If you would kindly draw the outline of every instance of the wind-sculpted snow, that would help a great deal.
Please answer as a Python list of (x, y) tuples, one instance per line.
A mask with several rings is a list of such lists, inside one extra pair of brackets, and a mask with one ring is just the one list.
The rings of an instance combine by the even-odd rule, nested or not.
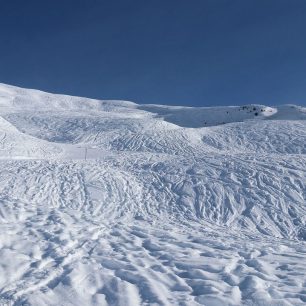
[(228, 305), (306, 305), (306, 121), (304, 108), (292, 105), (273, 107), (258, 105), (212, 108), (189, 108), (154, 105), (143, 105), (122, 101), (102, 101), (51, 94), (4, 85), (0, 86), (0, 305)]

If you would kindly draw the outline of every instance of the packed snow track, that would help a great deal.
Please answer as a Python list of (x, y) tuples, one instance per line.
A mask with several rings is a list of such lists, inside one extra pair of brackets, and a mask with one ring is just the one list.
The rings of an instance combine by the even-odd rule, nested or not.
[(207, 305), (306, 305), (306, 109), (295, 105), (272, 107), (261, 105), (201, 108), (142, 105), (124, 101), (102, 101), (47, 93), (0, 84), (0, 305), (28, 306), (71, 305)]

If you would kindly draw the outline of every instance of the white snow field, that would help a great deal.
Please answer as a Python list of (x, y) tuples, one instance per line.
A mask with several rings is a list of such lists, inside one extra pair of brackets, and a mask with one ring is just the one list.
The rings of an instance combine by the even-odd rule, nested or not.
[(123, 101), (102, 101), (47, 93), (0, 84), (0, 305), (64, 305), (86, 306), (91, 305), (205, 305), (209, 306), (240, 305), (306, 305), (306, 108), (292, 105), (273, 107), (254, 105), (239, 107), (192, 108), (137, 104)]

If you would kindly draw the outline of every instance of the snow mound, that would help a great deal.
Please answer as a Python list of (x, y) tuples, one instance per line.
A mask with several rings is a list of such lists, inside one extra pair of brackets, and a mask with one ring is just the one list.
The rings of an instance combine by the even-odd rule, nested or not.
[(49, 158), (60, 157), (62, 152), (61, 148), (56, 145), (49, 142), (44, 141), (22, 133), (17, 128), (7, 121), (0, 116), (0, 159), (18, 159)]

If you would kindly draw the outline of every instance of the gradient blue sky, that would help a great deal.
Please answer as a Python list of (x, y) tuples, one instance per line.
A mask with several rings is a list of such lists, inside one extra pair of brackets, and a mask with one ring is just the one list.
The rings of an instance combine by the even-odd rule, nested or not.
[(238, 105), (250, 103), (276, 104), (293, 103), (306, 105), (306, 0), (99, 0), (0, 0), (0, 82), (53, 92), (109, 99), (123, 99), (143, 103), (204, 106), (213, 105)]

